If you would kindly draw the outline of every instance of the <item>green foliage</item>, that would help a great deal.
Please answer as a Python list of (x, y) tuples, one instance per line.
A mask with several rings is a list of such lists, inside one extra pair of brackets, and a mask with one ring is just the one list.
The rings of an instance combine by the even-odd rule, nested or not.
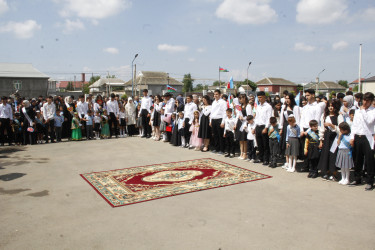
[(245, 79), (242, 83), (242, 85), (249, 85), (253, 92), (254, 91), (257, 89), (257, 84), (254, 82), (248, 79)]
[(127, 100), (128, 98), (129, 97), (125, 94), (121, 96), (121, 99), (123, 99)]
[(214, 81), (213, 84), (213, 86), (220, 86), (220, 82), (222, 87), (223, 86), (225, 85), (225, 82), (222, 81), (218, 82), (220, 81)]
[(354, 85), (353, 92), (358, 92), (359, 86), (357, 84), (355, 87)]
[(183, 92), (192, 92), (193, 90), (193, 84), (194, 80), (191, 78), (191, 74), (189, 73), (190, 74), (185, 74), (183, 79), (182, 82), (184, 84), (183, 87)]
[(201, 90), (206, 90), (209, 88), (206, 86), (201, 84), (197, 84), (195, 88), (194, 89), (193, 88), (194, 92), (203, 91)]
[(89, 94), (89, 89), (90, 91), (89, 86), (91, 85), (97, 81), (102, 77), (99, 76), (92, 76), (90, 79), (88, 84), (84, 84), (83, 87), (83, 93), (85, 94)]
[(337, 93), (334, 92), (336, 91), (331, 91), (329, 95), (329, 99), (332, 99), (332, 96)]
[(102, 77), (98, 76), (93, 76), (90, 78), (89, 85), (89, 86), (93, 84), (93, 83), (97, 81)]
[(338, 84), (346, 88), (350, 87), (348, 85), (348, 81), (344, 80), (340, 80), (339, 79)]
[(303, 91), (303, 85), (299, 84), (298, 83), (297, 88), (298, 93), (299, 91)]
[(66, 88), (66, 90), (71, 91), (73, 91), (74, 90), (73, 85), (73, 83), (72, 82), (68, 82), (68, 84)]

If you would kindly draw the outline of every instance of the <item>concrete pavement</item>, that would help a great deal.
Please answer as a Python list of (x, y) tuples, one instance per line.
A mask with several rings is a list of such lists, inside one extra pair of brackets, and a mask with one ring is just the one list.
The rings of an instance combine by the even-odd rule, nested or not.
[[(98, 141), (67, 142), (21, 147), (0, 147), (0, 249), (217, 249), (375, 249), (375, 191), (365, 192), (363, 187), (349, 187), (316, 179), (307, 179), (305, 173), (288, 173), (280, 168), (274, 169), (236, 159), (228, 159), (218, 155), (173, 147), (166, 143), (133, 137)], [(187, 194), (117, 208), (113, 208), (78, 174), (99, 171), (200, 158), (212, 158), (245, 168), (273, 176), (269, 179)]]

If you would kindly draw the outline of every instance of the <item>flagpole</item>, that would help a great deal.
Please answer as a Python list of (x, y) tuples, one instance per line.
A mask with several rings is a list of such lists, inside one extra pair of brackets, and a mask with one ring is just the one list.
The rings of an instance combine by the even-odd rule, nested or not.
[(219, 67), (219, 88), (221, 91), (221, 87), (220, 74), (220, 65)]
[(359, 53), (359, 71), (358, 86), (358, 92), (361, 92), (362, 91), (361, 82), (361, 76), (362, 60), (362, 44), (360, 44)]

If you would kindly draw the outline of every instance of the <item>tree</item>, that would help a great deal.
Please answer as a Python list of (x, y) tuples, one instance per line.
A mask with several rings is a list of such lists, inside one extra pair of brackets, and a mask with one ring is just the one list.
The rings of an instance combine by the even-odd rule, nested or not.
[(344, 80), (340, 80), (339, 79), (338, 84), (346, 88), (350, 87), (348, 85), (348, 81)]
[(359, 85), (357, 85), (353, 87), (353, 92), (358, 92), (359, 87), (357, 86)]
[(66, 89), (66, 90), (71, 91), (73, 91), (74, 90), (73, 85), (73, 83), (72, 82), (68, 82)]
[(83, 87), (83, 93), (88, 94), (89, 94), (89, 86), (90, 86), (101, 78), (100, 76), (92, 76), (90, 79), (88, 84), (84, 84)]
[(257, 89), (257, 84), (254, 82), (248, 79), (245, 79), (242, 83), (242, 85), (249, 85), (253, 92), (254, 91)]
[(183, 79), (182, 82), (184, 84), (183, 87), (183, 92), (192, 92), (193, 90), (193, 84), (194, 80), (191, 78), (191, 74), (189, 73), (190, 74), (185, 74)]
[(304, 89), (303, 85), (299, 84), (297, 86), (297, 90), (298, 92), (303, 91), (303, 87)]
[(207, 90), (209, 88), (206, 86), (201, 84), (197, 84), (195, 88), (194, 89), (195, 92), (202, 91), (203, 90)]
[[(226, 83), (222, 81), (218, 82), (220, 81), (215, 81), (214, 83), (213, 81), (213, 86), (221, 86), (219, 85), (224, 86), (225, 84)], [(221, 84), (220, 85), (220, 83), (221, 83)]]

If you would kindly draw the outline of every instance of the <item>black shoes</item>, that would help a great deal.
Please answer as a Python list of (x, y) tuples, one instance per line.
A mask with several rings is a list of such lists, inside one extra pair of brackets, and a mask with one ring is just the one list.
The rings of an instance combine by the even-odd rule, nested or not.
[(272, 163), (268, 166), (271, 168), (276, 168), (277, 167), (277, 163)]
[(315, 179), (316, 178), (320, 175), (316, 172), (312, 174), (311, 178)]
[(312, 177), (314, 173), (312, 172), (310, 172), (307, 177), (308, 178), (312, 178)]
[(258, 159), (253, 162), (255, 163), (262, 163), (262, 161)]
[(263, 161), (265, 162), (261, 165), (268, 166), (269, 164), (269, 162), (267, 161)]
[(356, 186), (361, 185), (361, 181), (353, 181), (348, 184), (350, 186)]
[(374, 186), (371, 184), (367, 184), (365, 188), (365, 191), (370, 191), (374, 189)]
[(230, 154), (228, 153), (223, 157), (230, 157)]
[(232, 154), (228, 157), (230, 158), (234, 158), (235, 156), (236, 155)]

